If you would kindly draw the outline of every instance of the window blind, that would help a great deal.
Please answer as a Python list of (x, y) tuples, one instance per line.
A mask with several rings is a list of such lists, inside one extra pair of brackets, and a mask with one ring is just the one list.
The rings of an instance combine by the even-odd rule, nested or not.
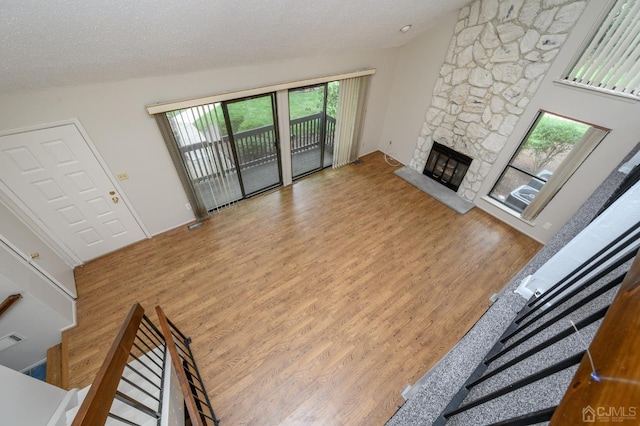
[(576, 144), (569, 154), (560, 165), (521, 214), (521, 218), (529, 221), (533, 221), (577, 170), (606, 135), (608, 131), (600, 128), (590, 127)]
[(340, 81), (339, 97), (336, 124), (335, 147), (333, 155), (333, 168), (338, 168), (355, 161), (352, 155), (357, 112), (360, 87), (360, 78), (352, 78)]
[[(215, 104), (207, 104), (161, 114), (155, 116), (168, 149), (194, 212), (198, 220), (204, 220), (210, 211), (219, 209), (242, 198), (238, 177), (228, 136), (221, 134), (222, 125), (218, 122), (217, 114), (213, 113)], [(195, 124), (201, 118), (201, 129), (197, 128)]]
[(606, 92), (628, 95), (640, 99), (640, 1), (634, 0), (616, 0), (611, 9), (576, 63), (563, 80), (566, 82)]
[(376, 73), (376, 69), (368, 68), (363, 70), (329, 75), (324, 76), (272, 84), (248, 89), (226, 92), (213, 95), (170, 102), (147, 105), (146, 108), (149, 114), (157, 114), (207, 104), (243, 98), (283, 90), (293, 89), (307, 86), (311, 86), (322, 83), (372, 75)]

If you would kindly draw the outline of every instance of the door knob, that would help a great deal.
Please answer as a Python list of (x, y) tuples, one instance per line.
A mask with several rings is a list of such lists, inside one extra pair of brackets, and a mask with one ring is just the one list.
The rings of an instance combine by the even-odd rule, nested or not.
[(114, 203), (118, 203), (119, 199), (117, 196), (114, 196), (112, 199), (112, 200)]
[(110, 191), (109, 194), (113, 196), (117, 193), (114, 191)]
[(30, 254), (30, 256), (32, 259), (36, 259), (39, 258), (40, 254), (37, 252)]

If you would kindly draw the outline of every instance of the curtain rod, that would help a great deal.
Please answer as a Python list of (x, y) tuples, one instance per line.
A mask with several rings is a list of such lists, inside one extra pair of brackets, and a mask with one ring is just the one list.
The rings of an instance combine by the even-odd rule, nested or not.
[(153, 115), (170, 111), (192, 107), (200, 105), (214, 103), (272, 92), (313, 85), (332, 81), (358, 77), (375, 74), (376, 70), (375, 67), (363, 70), (337, 74), (328, 75), (306, 79), (290, 81), (248, 89), (226, 92), (218, 94), (169, 102), (152, 104), (146, 106), (148, 113)]

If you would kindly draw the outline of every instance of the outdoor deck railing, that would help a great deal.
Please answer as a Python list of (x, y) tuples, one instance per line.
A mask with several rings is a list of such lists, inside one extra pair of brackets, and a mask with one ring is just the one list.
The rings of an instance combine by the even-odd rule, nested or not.
[[(213, 141), (207, 140), (181, 147), (181, 151), (193, 180), (202, 179), (220, 174), (221, 169), (228, 173), (236, 170), (233, 151), (228, 135), (224, 135), (221, 139)], [(274, 126), (269, 125), (237, 133), (234, 138), (240, 168), (243, 169), (277, 160), (277, 150)], [(325, 124), (325, 149), (333, 149), (336, 119), (328, 115), (324, 121), (321, 113), (290, 120), (291, 150), (293, 154), (319, 147), (321, 142), (323, 120)]]
[[(318, 113), (313, 115), (298, 118), (290, 121), (291, 149), (293, 153), (300, 152), (313, 147), (319, 146), (321, 137), (322, 119), (322, 114)], [(336, 120), (330, 116), (326, 116), (325, 137), (326, 140), (325, 147), (333, 149)]]

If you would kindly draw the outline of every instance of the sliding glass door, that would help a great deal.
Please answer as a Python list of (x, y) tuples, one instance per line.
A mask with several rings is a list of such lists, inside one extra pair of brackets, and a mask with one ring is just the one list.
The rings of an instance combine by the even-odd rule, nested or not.
[(275, 94), (271, 93), (254, 97), (225, 102), (202, 105), (166, 113), (165, 117), (175, 141), (177, 150), (169, 150), (183, 165), (180, 171), (185, 174), (192, 192), (197, 211), (211, 211), (281, 184), (282, 182), (280, 165), (278, 133), (276, 127)]
[(262, 192), (283, 184), (282, 164), (286, 164), (286, 183), (329, 166), (338, 167), (351, 163), (357, 158), (357, 143), (362, 125), (363, 112), (360, 106), (365, 102), (368, 80), (358, 77), (279, 92), (278, 101), (289, 109), (289, 138), (283, 142), (285, 151), (290, 154), (282, 162), (275, 92), (231, 100), (225, 100), (174, 110), (157, 112), (156, 119), (193, 211), (199, 219), (204, 218), (211, 212), (236, 201)]
[(276, 126), (275, 103), (275, 94), (269, 94), (221, 103), (229, 139), (234, 152), (235, 162), (240, 173), (240, 182), (244, 197), (250, 196), (281, 184), (282, 180), (280, 167), (278, 134)]
[[(292, 175), (293, 179), (297, 178), (331, 165), (333, 156), (333, 143), (335, 128), (335, 112), (331, 114), (335, 109), (335, 104), (337, 100), (337, 90), (338, 81), (309, 87), (293, 89), (289, 91), (290, 128)], [(331, 95), (335, 91), (335, 101)]]
[(165, 116), (172, 132), (177, 146), (177, 151), (169, 150), (172, 154), (176, 156), (182, 164), (197, 203), (194, 207), (199, 210), (209, 211), (229, 204), (243, 197), (240, 180), (234, 160), (233, 151), (227, 135), (220, 102), (168, 112)]

